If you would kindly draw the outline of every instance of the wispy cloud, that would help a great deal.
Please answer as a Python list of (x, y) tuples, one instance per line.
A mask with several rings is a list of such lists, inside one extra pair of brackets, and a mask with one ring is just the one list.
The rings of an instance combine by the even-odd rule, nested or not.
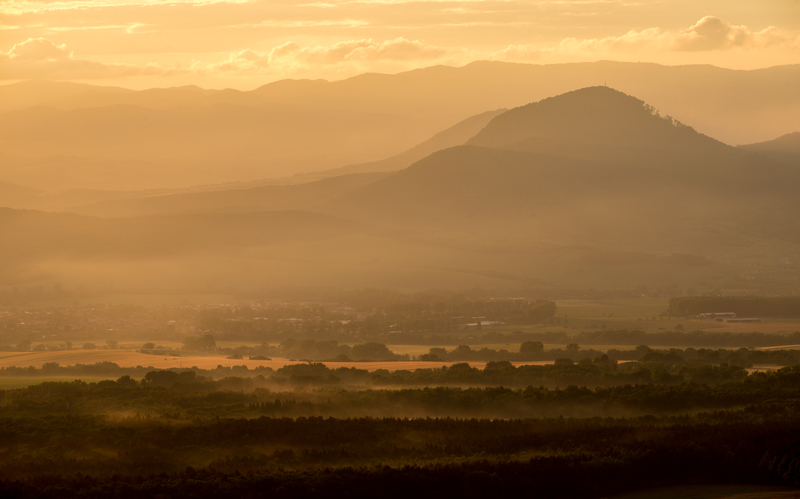
[(713, 16), (706, 16), (689, 28), (670, 31), (656, 27), (639, 30), (631, 30), (622, 35), (599, 38), (565, 38), (556, 44), (544, 45), (512, 45), (491, 54), (492, 59), (505, 60), (537, 60), (543, 57), (567, 53), (597, 54), (601, 56), (646, 51), (655, 52), (696, 51), (709, 51), (738, 49), (745, 50), (781, 46), (791, 49), (796, 49), (800, 43), (800, 33), (781, 30), (773, 26), (760, 30), (752, 30), (744, 26), (731, 25)]
[(745, 26), (737, 26), (726, 23), (712, 16), (706, 16), (688, 29), (683, 30), (670, 40), (670, 48), (674, 50), (700, 51), (707, 50), (723, 50), (735, 48), (762, 48), (774, 45), (791, 44), (796, 44), (800, 37), (795, 33), (786, 33), (773, 26), (768, 27), (759, 31), (750, 30)]
[[(706, 16), (689, 27), (669, 30), (656, 27), (628, 31), (615, 36), (578, 38), (570, 37), (555, 41), (526, 44), (514, 44), (498, 49), (432, 44), (420, 39), (400, 37), (386, 39), (358, 38), (326, 44), (313, 44), (296, 41), (277, 42), (272, 48), (247, 48), (249, 43), (238, 50), (227, 52), (196, 52), (202, 55), (162, 64), (147, 63), (133, 64), (100, 62), (76, 55), (65, 44), (52, 41), (57, 35), (30, 38), (15, 44), (6, 52), (0, 51), (0, 79), (48, 78), (55, 79), (87, 79), (180, 74), (235, 78), (252, 76), (269, 80), (288, 77), (345, 77), (367, 71), (395, 72), (433, 64), (457, 65), (482, 59), (528, 62), (559, 62), (565, 60), (596, 60), (600, 58), (639, 58), (640, 54), (653, 55), (728, 51), (735, 56), (746, 51), (759, 55), (759, 50), (777, 48), (785, 53), (800, 53), (800, 33), (771, 27), (755, 30), (746, 26), (727, 23), (713, 16)], [(304, 21), (279, 21), (263, 20), (235, 26), (250, 28), (273, 28), (321, 26), (371, 29), (364, 21), (319, 19)], [(122, 24), (103, 24), (54, 27), (53, 32), (117, 30), (121, 35), (147, 33), (161, 27), (143, 22)]]
[(127, 76), (168, 74), (176, 70), (166, 70), (154, 64), (139, 66), (127, 64), (109, 64), (74, 58), (73, 52), (64, 44), (58, 45), (47, 38), (30, 38), (14, 45), (6, 52), (0, 52), (0, 79), (27, 79), (38, 78), (61, 79), (89, 79), (123, 77)]
[(387, 62), (430, 61), (439, 59), (448, 55), (448, 49), (427, 45), (420, 41), (397, 38), (381, 42), (368, 39), (346, 41), (327, 46), (302, 46), (294, 42), (288, 42), (274, 48), (266, 53), (259, 53), (249, 49), (230, 55), (228, 59), (220, 62), (207, 62), (195, 61), (191, 67), (196, 71), (243, 72), (263, 72), (267, 70), (280, 73), (312, 67), (334, 66), (366, 62)]

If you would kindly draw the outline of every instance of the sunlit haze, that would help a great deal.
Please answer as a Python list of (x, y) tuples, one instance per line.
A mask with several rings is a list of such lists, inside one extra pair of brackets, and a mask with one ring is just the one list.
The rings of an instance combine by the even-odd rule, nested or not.
[(428, 499), (800, 499), (800, 0), (0, 0), (0, 498), (117, 499)]
[(478, 59), (545, 64), (607, 60), (652, 62), (669, 65), (707, 64), (736, 69), (752, 69), (800, 62), (800, 3), (796, 0), (714, 0), (638, 1), (604, 0), (483, 1), (327, 0), (316, 1), (216, 0), (143, 1), (139, 0), (2, 0), (0, 6), (0, 78), (6, 82), (33, 78), (80, 81), (134, 88), (161, 87), (194, 84), (207, 88), (251, 89), (282, 78), (340, 79), (366, 72), (391, 73), (439, 64), (459, 66)]

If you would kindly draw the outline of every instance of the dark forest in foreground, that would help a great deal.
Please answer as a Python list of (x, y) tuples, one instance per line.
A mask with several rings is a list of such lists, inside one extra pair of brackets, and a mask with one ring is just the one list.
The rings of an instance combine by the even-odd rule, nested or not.
[[(553, 390), (544, 388), (424, 389), (320, 392), (317, 403), (290, 401), (288, 397), (303, 398), (300, 392), (220, 390), (226, 381), (202, 383), (184, 378), (164, 387), (157, 372), (140, 382), (128, 378), (100, 383), (47, 383), (3, 393), (0, 409), (0, 494), (4, 497), (349, 497), (459, 494), (470, 498), (535, 490), (535, 497), (592, 497), (661, 485), (730, 483), (800, 485), (800, 365), (769, 373), (757, 373), (743, 378), (674, 385), (654, 383), (590, 389), (573, 386)], [(376, 413), (414, 408), (441, 416), (437, 418), (349, 417), (344, 413), (372, 407)], [(553, 417), (516, 419), (524, 407)], [(155, 408), (168, 408), (183, 412), (152, 414)], [(67, 413), (64, 395), (69, 394), (73, 412)], [(581, 419), (559, 416), (582, 412)], [(305, 411), (321, 415), (295, 417)]]

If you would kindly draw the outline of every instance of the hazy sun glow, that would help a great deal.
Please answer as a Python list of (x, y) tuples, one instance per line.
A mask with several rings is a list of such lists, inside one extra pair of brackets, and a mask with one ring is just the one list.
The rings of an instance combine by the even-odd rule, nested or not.
[(746, 1), (566, 0), (521, 1), (475, 0), (360, 0), (292, 1), (244, 0), (40, 0), (7, 0), (0, 2), (0, 80), (9, 81), (34, 78), (85, 81), (136, 88), (196, 84), (205, 87), (253, 88), (285, 77), (339, 79), (365, 72), (394, 72), (438, 64), (457, 65), (486, 59), (544, 64), (602, 60), (641, 61), (669, 64), (709, 64), (741, 70), (800, 62), (800, 2), (793, 0)]

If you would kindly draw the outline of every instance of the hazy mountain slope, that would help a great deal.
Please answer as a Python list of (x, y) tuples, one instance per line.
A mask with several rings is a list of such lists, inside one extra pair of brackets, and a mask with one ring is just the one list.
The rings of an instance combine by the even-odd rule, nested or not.
[(714, 264), (697, 256), (602, 252), (588, 247), (560, 247), (553, 245), (533, 245), (522, 239), (521, 227), (499, 239), (478, 230), (447, 239), (455, 234), (437, 232), (438, 239), (412, 235), (396, 230), (382, 230), (313, 214), (296, 212), (198, 215), (163, 215), (125, 219), (100, 219), (75, 215), (0, 209), (0, 282), (6, 285), (62, 285), (66, 290), (78, 286), (122, 292), (208, 292), (245, 293), (255, 290), (295, 286), (382, 287), (413, 290), (436, 288), (504, 287), (515, 286), (630, 288), (642, 284), (654, 286), (678, 282), (682, 286), (696, 286), (742, 273), (742, 265)]
[[(335, 168), (387, 158), (414, 146), (453, 124), (489, 109), (510, 108), (586, 86), (608, 83), (626, 93), (634, 95), (701, 132), (731, 144), (756, 142), (800, 129), (800, 94), (796, 91), (800, 65), (737, 72), (710, 66), (675, 66), (605, 62), (540, 66), (480, 61), (458, 68), (439, 66), (392, 75), (367, 74), (336, 82), (297, 80), (275, 82), (248, 92), (233, 90), (203, 90), (193, 86), (139, 91), (58, 83), (24, 82), (0, 87), (0, 100), (8, 111), (0, 114), (1, 152), (9, 159), (0, 166), (0, 180), (46, 189), (59, 188), (125, 189), (188, 187), (192, 185), (253, 180)], [(63, 158), (70, 158), (73, 168), (62, 168)]]
[(605, 62), (543, 65), (480, 61), (457, 68), (438, 66), (391, 75), (366, 74), (340, 81), (295, 83), (290, 81), (272, 83), (250, 92), (255, 100), (273, 102), (301, 102), (320, 107), (339, 106), (350, 109), (370, 109), (391, 114), (425, 116), (434, 127), (430, 133), (446, 124), (489, 109), (510, 108), (580, 88), (605, 84), (646, 101), (651, 105), (702, 132), (730, 144), (746, 143), (771, 138), (800, 128), (800, 96), (796, 90), (800, 75), (800, 64), (747, 71), (724, 69), (706, 65), (666, 66), (648, 63)]
[(9, 183), (0, 181), (0, 206), (6, 207), (9, 206), (20, 206), (28, 204), (31, 200), (35, 198), (42, 192), (38, 190)]
[(698, 133), (694, 129), (668, 117), (662, 116), (651, 106), (640, 100), (608, 87), (588, 87), (513, 109), (497, 117), (466, 144), (534, 152), (541, 154), (637, 164), (643, 166), (666, 166), (672, 168), (687, 161), (693, 163), (709, 155), (713, 164), (719, 154), (733, 154), (732, 148), (714, 139)]
[[(187, 180), (184, 171), (187, 165), (177, 162), (166, 167), (150, 161), (120, 157), (109, 160), (63, 155), (40, 158), (21, 158), (0, 153), (0, 177), (10, 182), (25, 185), (33, 185), (45, 192), (69, 190), (101, 190), (108, 191), (128, 189), (133, 190), (145, 189), (153, 185), (172, 186), (184, 184)], [(210, 172), (198, 166), (193, 176), (201, 178)]]
[(274, 186), (267, 186), (248, 189), (234, 189), (211, 191), (174, 193), (143, 197), (105, 201), (77, 207), (70, 207), (69, 211), (81, 214), (105, 217), (125, 217), (176, 212), (221, 213), (262, 211), (269, 210), (289, 210), (308, 209), (333, 198), (370, 183), (386, 175), (386, 173), (359, 173), (339, 176), (298, 185)]
[(756, 152), (767, 156), (771, 158), (796, 167), (800, 167), (800, 132), (793, 132), (769, 141), (758, 143), (738, 146), (741, 149)]
[[(77, 215), (0, 210), (0, 285), (42, 283), (168, 290), (255, 289), (294, 285), (373, 286), (407, 289), (535, 284), (548, 287), (601, 288), (671, 285), (680, 288), (743, 290), (763, 293), (800, 291), (796, 257), (800, 249), (800, 200), (796, 194), (800, 170), (754, 152), (728, 146), (654, 114), (638, 100), (607, 89), (590, 88), (517, 111), (508, 118), (499, 115), (474, 139), (492, 145), (463, 145), (435, 152), (406, 169), (383, 176), (355, 175), (279, 190), (231, 189), (152, 197), (92, 207), (122, 214), (167, 210), (196, 211), (129, 218), (104, 219)], [(247, 208), (307, 202), (321, 213), (241, 213)], [(237, 213), (198, 213), (210, 209)]]
[(36, 106), (49, 105), (58, 101), (70, 102), (74, 99), (80, 101), (79, 94), (90, 95), (93, 102), (100, 102), (102, 98), (110, 99), (115, 102), (119, 99), (123, 99), (122, 95), (136, 93), (136, 91), (115, 87), (104, 87), (87, 84), (61, 81), (41, 80), (28, 80), (0, 86), (0, 112)]
[(407, 227), (483, 232), (493, 238), (518, 230), (537, 240), (559, 243), (609, 247), (620, 244), (629, 249), (652, 249), (665, 243), (664, 249), (686, 249), (709, 243), (711, 237), (699, 229), (705, 225), (733, 236), (761, 231), (792, 240), (800, 240), (800, 225), (791, 214), (800, 207), (795, 191), (800, 182), (800, 171), (708, 138), (681, 124), (660, 117), (639, 100), (602, 86), (573, 92), (504, 113), (493, 119), (468, 145), (440, 151), (404, 170), (371, 184), (334, 203), (332, 212)]
[(190, 253), (201, 253), (222, 248), (239, 248), (262, 245), (286, 240), (301, 241), (332, 237), (361, 230), (357, 224), (312, 213), (292, 211), (230, 214), (167, 215), (118, 219), (102, 219), (66, 213), (49, 213), (27, 210), (0, 209), (0, 253), (6, 265), (42, 258), (148, 258), (158, 255), (174, 255)]
[[(271, 185), (291, 185), (312, 182), (327, 178), (354, 173), (383, 172), (396, 171), (406, 167), (436, 151), (463, 144), (478, 132), (495, 116), (506, 111), (502, 109), (478, 114), (470, 117), (436, 134), (432, 137), (406, 151), (382, 160), (345, 166), (340, 168), (300, 174), (289, 177), (282, 177), (227, 184), (220, 184), (218, 189), (206, 185), (205, 190), (237, 189)], [(191, 188), (195, 190), (203, 186)]]
[(608, 87), (596, 86), (573, 91), (516, 108), (492, 119), (483, 129), (466, 143), (473, 145), (500, 148), (517, 148), (517, 144), (532, 139), (554, 140), (574, 144), (601, 144), (617, 148), (630, 147), (671, 149), (677, 147), (694, 149), (698, 145), (710, 146), (719, 142), (697, 133), (689, 127), (677, 125), (673, 120), (658, 116), (655, 109), (640, 100)]
[[(307, 174), (235, 183), (218, 183), (175, 189), (154, 189), (134, 191), (148, 185), (142, 177), (158, 175), (164, 183), (178, 186), (185, 177), (183, 170), (173, 168), (171, 173), (161, 165), (142, 161), (138, 162), (128, 161), (128, 165), (105, 161), (90, 161), (72, 157), (48, 158), (44, 160), (24, 160), (1, 155), (6, 177), (43, 186), (50, 190), (21, 197), (0, 191), (0, 206), (48, 210), (72, 210), (79, 206), (107, 201), (132, 199), (166, 195), (253, 188), (258, 187), (302, 184), (356, 172), (393, 171), (404, 168), (435, 151), (463, 143), (483, 128), (489, 120), (505, 110), (485, 112), (469, 118), (437, 134), (407, 151), (385, 160)], [(129, 215), (135, 214), (156, 213), (160, 210), (145, 207), (168, 206), (163, 199), (130, 204), (124, 201), (119, 206), (128, 205), (132, 211), (122, 211)], [(237, 210), (246, 205), (267, 207), (263, 202), (276, 206), (280, 205), (264, 198), (248, 201), (236, 198), (232, 203), (215, 204), (213, 210), (238, 206)], [(122, 191), (74, 188), (87, 183), (92, 187), (120, 184), (132, 190)], [(166, 211), (197, 210), (195, 206), (171, 207)], [(308, 205), (308, 202), (292, 203), (283, 207), (289, 209)], [(115, 210), (110, 203), (95, 214), (105, 217), (105, 208)], [(80, 213), (94, 214), (96, 212), (79, 209)]]
[[(659, 109), (727, 143), (751, 142), (768, 139), (800, 128), (800, 121), (795, 112), (800, 101), (795, 85), (800, 77), (800, 65), (784, 66), (746, 71), (732, 70), (705, 65), (669, 66), (647, 63), (602, 62), (546, 65), (480, 61), (459, 68), (436, 66), (391, 75), (366, 74), (339, 81), (284, 80), (267, 84), (252, 91), (224, 90), (200, 91), (195, 87), (178, 87), (137, 92), (109, 87), (76, 88), (76, 84), (47, 82), (48, 89), (44, 92), (42, 82), (22, 82), (0, 87), (0, 110), (14, 109), (38, 105), (49, 105), (66, 110), (80, 107), (132, 104), (144, 107), (163, 107), (158, 95), (169, 95), (174, 107), (188, 105), (207, 106), (212, 104), (259, 105), (266, 103), (284, 103), (318, 108), (427, 117), (431, 124), (430, 133), (488, 109), (514, 107), (579, 88), (605, 84), (642, 99)], [(12, 98), (22, 93), (39, 95), (23, 100)], [(117, 100), (109, 100), (111, 94), (117, 95)], [(152, 102), (143, 96), (153, 96)], [(142, 94), (134, 98), (129, 94)]]
[(506, 111), (504, 108), (479, 114), (466, 119), (447, 129), (438, 133), (429, 139), (404, 152), (383, 160), (347, 166), (322, 172), (319, 174), (334, 175), (362, 172), (386, 172), (395, 171), (405, 168), (431, 154), (437, 151), (463, 144), (481, 130), (496, 116)]
[[(473, 230), (497, 237), (509, 234), (562, 244), (609, 245), (616, 241), (634, 245), (643, 244), (650, 248), (648, 239), (657, 233), (660, 242), (667, 238), (683, 245), (675, 235), (664, 230), (680, 230), (685, 234), (687, 224), (751, 225), (753, 219), (784, 224), (792, 221), (783, 216), (777, 218), (771, 210), (800, 205), (793, 197), (793, 187), (800, 178), (781, 168), (743, 162), (732, 168), (728, 178), (722, 172), (731, 165), (726, 161), (699, 172), (694, 165), (679, 165), (673, 170), (644, 168), (629, 164), (608, 163), (470, 146), (460, 146), (436, 153), (408, 168), (354, 192), (351, 196), (336, 201), (332, 213), (405, 227), (466, 232)], [(800, 231), (791, 235), (800, 238)]]
[(175, 108), (188, 105), (196, 101), (199, 97), (222, 92), (217, 90), (206, 90), (193, 85), (177, 87), (157, 88), (142, 90), (133, 90), (117, 87), (98, 86), (68, 82), (41, 80), (31, 80), (0, 86), (0, 112), (3, 112), (35, 106), (45, 106), (63, 110), (71, 110), (87, 107), (102, 107), (118, 105), (129, 105), (155, 109)]
[[(34, 108), (3, 113), (0, 117), (0, 133), (5, 139), (0, 149), (9, 159), (0, 166), (0, 179), (47, 189), (74, 187), (109, 189), (161, 188), (257, 179), (267, 176), (314, 169), (383, 156), (417, 142), (417, 136), (407, 137), (408, 124), (401, 118), (377, 114), (329, 112), (276, 104), (262, 107), (249, 107), (225, 105), (162, 110), (128, 106), (117, 106), (60, 111), (48, 108)], [(70, 157), (76, 168), (64, 168), (57, 164)], [(143, 165), (127, 168), (124, 163), (139, 163)]]

